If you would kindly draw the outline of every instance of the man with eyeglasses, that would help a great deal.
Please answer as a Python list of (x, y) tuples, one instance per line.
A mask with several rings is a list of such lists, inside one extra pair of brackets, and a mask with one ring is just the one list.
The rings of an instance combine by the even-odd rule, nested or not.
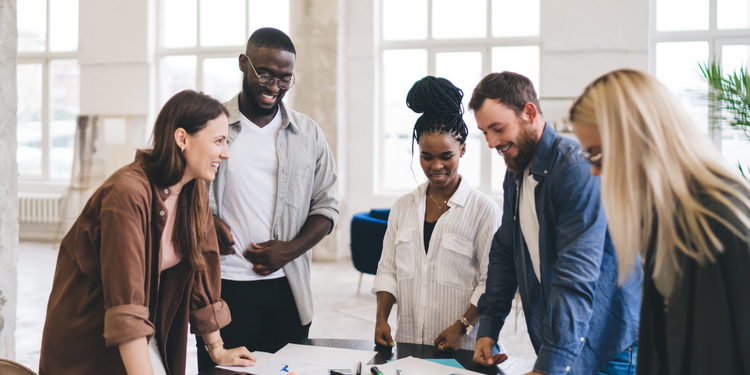
[[(296, 54), (293, 43), (284, 32), (272, 28), (263, 28), (254, 32), (248, 40), (246, 51), (239, 56), (239, 67), (243, 74), (242, 91), (225, 104), (229, 112), (230, 129), (227, 142), (232, 157), (221, 162), (216, 178), (210, 185), (210, 205), (214, 215), (221, 249), (222, 297), (231, 310), (232, 322), (220, 331), (227, 347), (245, 346), (250, 350), (275, 351), (294, 340), (307, 338), (313, 315), (310, 275), (311, 248), (333, 231), (338, 215), (338, 203), (335, 185), (337, 179), (333, 157), (322, 130), (311, 118), (287, 108), (281, 100), (295, 82), (294, 69)], [(197, 337), (199, 370), (215, 366), (203, 345), (210, 346)]]
[(504, 72), (487, 75), (475, 89), (469, 105), (489, 145), (502, 155), (507, 165), (504, 184), (502, 227), (495, 234), (490, 253), (486, 289), (478, 304), (482, 324), (478, 333), (474, 361), (487, 366), (497, 364), (504, 357), (493, 353), (493, 347), (508, 314), (517, 289), (521, 297), (529, 335), (537, 356), (532, 374), (635, 374), (640, 310), (642, 271), (640, 265), (634, 270), (631, 278), (618, 285), (618, 265), (599, 194), (599, 179), (589, 173), (592, 164), (598, 165), (601, 156), (578, 152), (582, 149), (576, 141), (560, 135), (544, 120), (534, 88), (529, 79), (516, 73)]

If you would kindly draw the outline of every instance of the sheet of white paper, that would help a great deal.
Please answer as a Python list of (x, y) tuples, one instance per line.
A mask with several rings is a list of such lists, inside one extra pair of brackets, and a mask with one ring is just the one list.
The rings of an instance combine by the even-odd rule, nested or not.
[(257, 359), (255, 366), (251, 367), (227, 366), (218, 366), (216, 367), (236, 372), (244, 372), (255, 375), (288, 375), (291, 373), (298, 375), (323, 375), (328, 374), (328, 368), (324, 366), (287, 362), (271, 353), (261, 352), (253, 352)]
[(283, 374), (279, 371), (282, 370), (284, 365), (273, 360), (273, 353), (270, 353), (257, 351), (253, 353), (257, 359), (255, 366), (251, 367), (229, 366), (216, 366), (219, 368), (237, 372), (248, 372), (252, 374)]
[(370, 361), (376, 354), (376, 351), (367, 351), (326, 347), (292, 344), (288, 344), (273, 355), (275, 361), (285, 361), (297, 363), (324, 366), (331, 368), (356, 368), (358, 362), (362, 362), (363, 365)]
[[(479, 373), (463, 369), (447, 366), (417, 358), (411, 357), (406, 357), (386, 364), (374, 365), (386, 375), (397, 375), (397, 370), (401, 371), (401, 375), (483, 375)], [(363, 374), (369, 374), (369, 371), (372, 366), (363, 367)]]
[(497, 366), (505, 374), (511, 375), (520, 374), (525, 374), (532, 371), (534, 363), (535, 362), (518, 358), (510, 357)]
[[(358, 362), (367, 363), (375, 356), (376, 351), (366, 351), (292, 344), (289, 344), (274, 354), (263, 352), (253, 352), (257, 359), (255, 366), (251, 367), (225, 366), (216, 366), (220, 368), (236, 372), (245, 372), (255, 375), (288, 375), (292, 373), (299, 375), (327, 375), (329, 369), (355, 369)], [(370, 370), (363, 365), (363, 370)]]

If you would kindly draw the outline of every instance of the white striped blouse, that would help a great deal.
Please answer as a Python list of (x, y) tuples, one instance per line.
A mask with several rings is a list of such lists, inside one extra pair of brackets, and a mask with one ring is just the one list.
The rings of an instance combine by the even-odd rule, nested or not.
[[(461, 318), (471, 305), (475, 306), (485, 290), (489, 253), (493, 236), (501, 224), (501, 210), (494, 200), (469, 185), (464, 179), (448, 202), (450, 209), (440, 217), (436, 224), (429, 243), (429, 252), (425, 254), (424, 241), (424, 227), (427, 181), (410, 193), (399, 198), (390, 212), (382, 253), (372, 291), (373, 295), (382, 290), (391, 293), (396, 299), (398, 310), (398, 324), (395, 340), (401, 342), (433, 345), (436, 337), (444, 330)], [(477, 325), (471, 333), (463, 338), (461, 349), (474, 349), (476, 339)]]

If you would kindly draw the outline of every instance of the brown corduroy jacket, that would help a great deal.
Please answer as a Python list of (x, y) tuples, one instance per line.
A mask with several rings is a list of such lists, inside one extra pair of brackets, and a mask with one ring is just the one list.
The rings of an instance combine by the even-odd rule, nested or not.
[[(126, 374), (118, 346), (141, 337), (157, 337), (161, 356), (170, 375), (184, 375), (185, 367), (188, 321), (194, 334), (202, 335), (225, 327), (231, 320), (228, 307), (220, 297), (220, 264), (217, 240), (211, 214), (207, 209), (206, 244), (203, 255), (208, 268), (202, 272), (194, 272), (186, 256), (173, 268), (159, 272), (159, 246), (167, 215), (164, 202), (170, 191), (165, 187), (155, 185), (142, 165), (137, 161), (118, 170), (100, 186), (87, 203), (78, 219), (61, 242), (52, 290), (48, 305), (41, 350), (40, 375)], [(205, 190), (205, 184), (199, 182), (198, 187)]]

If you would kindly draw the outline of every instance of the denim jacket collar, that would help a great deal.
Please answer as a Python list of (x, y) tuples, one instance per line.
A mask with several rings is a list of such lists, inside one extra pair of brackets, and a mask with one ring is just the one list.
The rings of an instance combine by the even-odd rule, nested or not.
[[(534, 161), (530, 171), (534, 176), (535, 180), (539, 181), (546, 176), (554, 159), (553, 152), (558, 135), (551, 124), (545, 122), (545, 127), (535, 154)], [(521, 174), (512, 172), (514, 180), (519, 181)]]

